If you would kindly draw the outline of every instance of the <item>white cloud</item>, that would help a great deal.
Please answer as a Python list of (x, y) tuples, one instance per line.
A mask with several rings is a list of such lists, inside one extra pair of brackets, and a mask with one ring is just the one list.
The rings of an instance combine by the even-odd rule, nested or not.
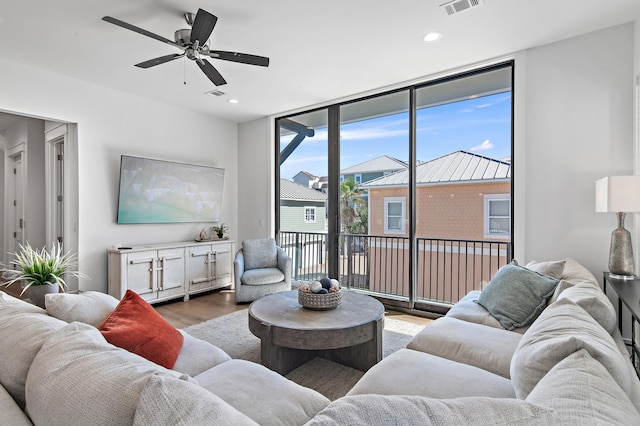
[(484, 151), (492, 149), (495, 146), (487, 139), (479, 145), (470, 148), (470, 151), (474, 152), (477, 151)]

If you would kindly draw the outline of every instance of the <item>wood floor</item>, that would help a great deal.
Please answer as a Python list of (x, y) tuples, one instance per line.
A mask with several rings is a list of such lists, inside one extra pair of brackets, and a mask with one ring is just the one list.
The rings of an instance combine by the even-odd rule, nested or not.
[[(221, 290), (192, 296), (189, 301), (183, 303), (182, 299), (153, 305), (163, 318), (177, 328), (182, 328), (231, 313), (240, 310), (248, 308), (249, 304), (236, 304), (235, 299), (235, 295), (233, 290)], [(389, 310), (385, 310), (385, 316), (394, 318), (420, 325), (428, 325), (432, 320), (395, 311)]]
[[(191, 296), (190, 301), (184, 302), (180, 299), (152, 305), (160, 315), (176, 328), (182, 328), (231, 313), (240, 310), (248, 308), (249, 303), (240, 304), (236, 304), (235, 299), (235, 294), (233, 290), (220, 290)], [(420, 325), (428, 325), (433, 320), (425, 318), (387, 309), (384, 316), (395, 318)], [(20, 295), (21, 289), (18, 285), (13, 285), (8, 287), (0, 285), (0, 290), (4, 291), (13, 296), (25, 299), (28, 297), (28, 293)]]

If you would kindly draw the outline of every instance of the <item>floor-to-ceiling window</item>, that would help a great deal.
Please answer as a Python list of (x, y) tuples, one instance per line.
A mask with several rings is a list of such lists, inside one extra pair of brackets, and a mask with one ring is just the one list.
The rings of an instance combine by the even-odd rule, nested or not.
[(340, 187), (340, 253), (339, 262), (340, 278), (353, 288), (370, 291), (407, 299), (408, 293), (403, 290), (409, 279), (409, 254), (406, 248), (408, 241), (408, 220), (406, 214), (409, 197), (409, 182), (394, 182), (382, 197), (370, 197), (369, 187), (384, 179), (393, 180), (395, 175), (408, 169), (410, 145), (410, 90), (402, 90), (348, 103), (340, 106), (340, 154), (339, 158), (341, 182)]
[(292, 258), (294, 279), (310, 280), (328, 274), (327, 261), (328, 199), (327, 195), (328, 183), (328, 141), (327, 128), (328, 116), (326, 108), (278, 120), (279, 156), (278, 202), (276, 207), (278, 211), (279, 244), (284, 248)]
[[(482, 288), (498, 268), (510, 260), (512, 251), (512, 149), (513, 121), (512, 62), (486, 68), (316, 110), (278, 119), (279, 155), (280, 200), (277, 215), (280, 242), (290, 247), (298, 265), (295, 278), (309, 279), (322, 274), (336, 275), (345, 286), (388, 298), (389, 303), (428, 309), (455, 302), (469, 290)], [(324, 204), (325, 228), (311, 230), (313, 223), (306, 223), (306, 228), (297, 228), (293, 206), (302, 202), (285, 190), (290, 184), (287, 179), (313, 191), (296, 196)], [(310, 234), (322, 243), (304, 242)]]

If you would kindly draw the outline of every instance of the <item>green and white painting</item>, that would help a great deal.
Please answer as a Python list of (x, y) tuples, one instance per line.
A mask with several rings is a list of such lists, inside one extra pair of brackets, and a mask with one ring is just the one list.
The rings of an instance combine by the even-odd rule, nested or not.
[(122, 155), (121, 160), (117, 224), (196, 222), (217, 222), (221, 221), (224, 179), (224, 169), (208, 166), (182, 163)]

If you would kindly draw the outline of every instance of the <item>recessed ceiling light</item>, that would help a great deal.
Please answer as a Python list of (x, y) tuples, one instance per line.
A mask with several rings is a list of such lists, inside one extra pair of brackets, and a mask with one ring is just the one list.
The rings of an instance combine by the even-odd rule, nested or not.
[(239, 102), (239, 100), (235, 99), (229, 99), (228, 102), (234, 104), (240, 103)]
[(431, 42), (435, 42), (441, 39), (442, 38), (442, 34), (434, 31), (427, 34), (423, 37), (424, 42), (431, 43)]

